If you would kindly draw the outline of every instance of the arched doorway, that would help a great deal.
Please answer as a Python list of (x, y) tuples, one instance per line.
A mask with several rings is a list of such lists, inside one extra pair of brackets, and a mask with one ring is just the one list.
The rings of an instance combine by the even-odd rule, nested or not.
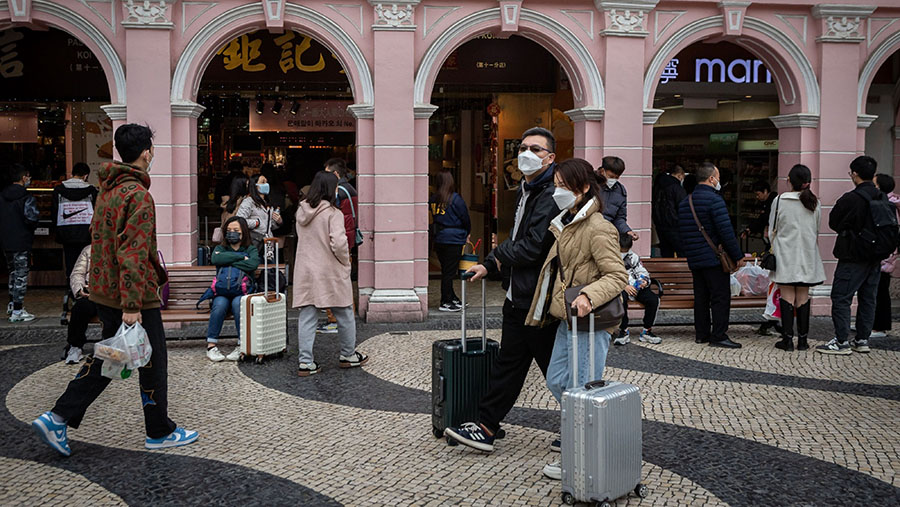
[(90, 182), (97, 185), (97, 168), (113, 158), (113, 123), (101, 107), (110, 103), (111, 96), (108, 79), (100, 60), (80, 39), (64, 31), (53, 28), (38, 30), (25, 27), (13, 27), (0, 31), (0, 88), (4, 89), (0, 102), (0, 159), (6, 163), (24, 163), (31, 173), (32, 183), (28, 189), (36, 197), (40, 213), (40, 223), (36, 232), (29, 286), (65, 286), (66, 282), (62, 253), (52, 234), (55, 218), (52, 214), (52, 188), (69, 177), (74, 164), (84, 162), (92, 168)]
[(865, 131), (865, 153), (878, 161), (878, 172), (895, 176), (900, 168), (900, 139), (896, 136), (900, 129), (900, 95), (900, 49), (898, 49), (882, 63), (871, 79), (865, 101), (865, 113), (871, 117), (872, 122)]
[[(488, 32), (476, 36), (453, 50), (444, 61), (434, 81), (430, 104), (438, 107), (428, 121), (428, 170), (430, 178), (429, 194), (433, 194), (435, 175), (444, 170), (453, 176), (458, 191), (467, 205), (471, 221), (471, 242), (477, 246), (476, 253), (481, 259), (495, 245), (507, 238), (514, 222), (516, 192), (523, 177), (517, 166), (517, 149), (524, 131), (536, 125), (553, 131), (557, 141), (556, 156), (559, 161), (573, 157), (575, 144), (573, 123), (564, 113), (576, 107), (572, 88), (564, 68), (546, 48), (531, 39), (516, 35), (500, 38)], [(433, 248), (429, 248), (429, 307), (437, 307), (441, 304), (440, 264)], [(429, 213), (439, 212), (439, 206), (429, 206)]]
[(235, 166), (248, 176), (263, 172), (269, 180), (271, 188), (270, 199), (286, 220), (283, 225), (275, 230), (276, 235), (288, 238), (285, 259), (292, 262), (294, 232), (292, 218), (302, 190), (329, 159), (340, 158), (346, 161), (351, 171), (349, 186), (353, 185), (356, 166), (356, 121), (348, 109), (354, 102), (346, 72), (334, 53), (312, 37), (298, 31), (287, 30), (279, 34), (259, 30), (242, 34), (223, 44), (207, 65), (200, 81), (197, 102), (205, 108), (197, 120), (197, 142), (198, 212), (201, 218), (201, 243), (206, 243), (213, 229), (220, 225), (220, 204), (228, 198), (231, 176), (229, 169)]
[[(684, 184), (687, 191), (692, 189), (691, 173), (703, 162), (713, 162), (719, 168), (723, 187), (722, 192), (737, 232), (744, 233), (743, 247), (746, 252), (763, 252), (765, 228), (759, 218), (766, 203), (757, 199), (757, 191), (767, 187), (773, 190), (777, 188), (779, 131), (769, 118), (780, 114), (782, 106), (774, 77), (763, 61), (743, 47), (725, 41), (712, 43), (701, 41), (685, 47), (666, 64), (661, 73), (653, 102), (653, 108), (663, 112), (653, 129), (653, 165), (654, 181), (661, 185), (663, 175), (672, 171), (676, 165), (683, 167), (688, 174)], [(663, 252), (653, 249), (657, 255)]]

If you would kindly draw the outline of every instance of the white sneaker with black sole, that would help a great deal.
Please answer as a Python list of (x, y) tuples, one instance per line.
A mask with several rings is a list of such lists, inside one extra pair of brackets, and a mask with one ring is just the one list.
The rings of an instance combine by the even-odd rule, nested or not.
[(542, 471), (545, 476), (550, 479), (555, 480), (561, 480), (561, 462), (557, 461), (558, 462), (551, 463), (544, 466)]
[(70, 347), (65, 360), (65, 364), (72, 365), (79, 363), (83, 357), (82, 349), (74, 346)]
[(460, 312), (462, 308), (461, 305), (457, 305), (454, 303), (445, 303), (441, 304), (438, 310), (444, 312)]
[(627, 330), (620, 330), (617, 335), (613, 342), (614, 344), (621, 346), (630, 343), (630, 332)]

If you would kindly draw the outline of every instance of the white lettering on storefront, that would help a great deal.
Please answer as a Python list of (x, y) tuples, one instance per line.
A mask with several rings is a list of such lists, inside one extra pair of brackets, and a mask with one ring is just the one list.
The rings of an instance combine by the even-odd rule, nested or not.
[[(693, 81), (699, 83), (706, 82), (710, 83), (715, 82), (723, 83), (728, 82), (739, 84), (772, 83), (772, 76), (761, 60), (757, 59), (735, 59), (728, 62), (720, 58), (696, 58), (695, 62), (694, 77)], [(679, 59), (671, 59), (660, 76), (660, 83), (665, 84), (673, 80), (677, 79)], [(765, 75), (761, 75), (763, 70)]]

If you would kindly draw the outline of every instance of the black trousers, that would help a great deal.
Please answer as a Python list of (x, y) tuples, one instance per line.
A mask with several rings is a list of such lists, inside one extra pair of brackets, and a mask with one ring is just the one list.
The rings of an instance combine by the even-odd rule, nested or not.
[[(167, 417), (167, 355), (164, 330), (159, 308), (142, 311), (142, 325), (146, 331), (152, 348), (151, 361), (144, 367), (139, 369), (139, 380), (145, 423), (146, 433), (149, 438), (162, 438), (173, 432), (177, 425)], [(68, 426), (78, 428), (88, 408), (112, 380), (101, 375), (102, 360), (89, 356), (78, 373), (58, 400), (52, 411), (66, 421)], [(102, 325), (102, 337), (105, 339), (115, 335), (121, 323), (122, 310), (97, 304), (98, 315)]]
[(75, 300), (68, 319), (67, 341), (70, 346), (82, 348), (86, 342), (86, 332), (90, 322), (98, 313), (97, 308), (97, 304), (84, 297)]
[(74, 267), (81, 252), (87, 244), (69, 244), (67, 243), (62, 245), (64, 259), (66, 278), (67, 291), (69, 284), (68, 282)]
[(492, 368), (489, 388), (479, 404), (479, 422), (495, 433), (500, 427), (500, 423), (513, 407), (523, 387), (532, 362), (536, 362), (545, 378), (552, 352), (558, 325), (548, 325), (542, 328), (524, 325), (528, 309), (514, 308), (512, 302), (507, 299), (504, 304), (500, 353)]
[(463, 245), (459, 245), (439, 243), (435, 243), (434, 248), (441, 266), (441, 304), (446, 304), (459, 300), (456, 295), (453, 286), (453, 281), (459, 278), (458, 269)]
[(696, 337), (702, 341), (710, 341), (717, 342), (727, 339), (727, 331), (729, 326), (730, 310), (730, 275), (724, 272), (721, 267), (715, 267), (692, 270), (694, 294), (694, 313)]
[(875, 331), (890, 331), (892, 322), (891, 307), (890, 285), (891, 277), (890, 273), (881, 272), (876, 294), (875, 316), (872, 329)]
[(657, 234), (659, 241), (660, 255), (664, 258), (671, 258), (680, 255), (680, 240), (676, 226), (675, 230), (657, 228)]
[[(648, 330), (654, 325), (660, 303), (660, 299), (658, 295), (650, 289), (650, 286), (639, 290), (634, 300), (644, 305), (643, 327)], [(625, 314), (620, 325), (621, 330), (627, 329), (629, 324), (628, 311), (628, 305), (629, 301), (627, 292), (622, 292)]]

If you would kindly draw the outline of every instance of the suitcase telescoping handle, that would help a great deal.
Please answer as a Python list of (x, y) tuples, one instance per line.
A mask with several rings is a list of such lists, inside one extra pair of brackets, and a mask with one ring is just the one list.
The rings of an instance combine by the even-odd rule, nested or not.
[[(467, 315), (466, 287), (468, 280), (474, 276), (474, 273), (468, 271), (461, 274), (461, 292), (462, 296), (461, 307), (461, 320), (462, 338), (461, 336), (462, 351), (464, 354), (468, 353), (467, 346), (466, 313)], [(473, 353), (484, 353), (486, 350), (486, 281), (483, 277), (481, 281), (482, 297), (482, 310), (481, 314), (482, 318), (482, 346), (480, 351), (473, 351)]]
[[(280, 291), (279, 284), (279, 279), (278, 266), (279, 262), (278, 239), (274, 237), (271, 237), (263, 239), (264, 245), (264, 293), (267, 301), (277, 300)], [(275, 278), (275, 293), (272, 295), (269, 294), (268, 279), (268, 257), (265, 245), (272, 242), (274, 246), (276, 275)]]
[[(578, 350), (577, 322), (578, 320), (577, 312), (573, 309), (572, 316), (571, 336), (572, 348), (572, 381), (574, 386), (578, 380), (578, 365), (579, 361)], [(589, 334), (588, 338), (589, 348), (589, 361), (591, 376), (593, 377), (596, 373), (594, 345), (595, 333), (595, 321), (594, 314), (591, 312), (589, 323)], [(605, 386), (605, 381), (597, 379), (588, 382), (583, 386), (587, 390)]]

